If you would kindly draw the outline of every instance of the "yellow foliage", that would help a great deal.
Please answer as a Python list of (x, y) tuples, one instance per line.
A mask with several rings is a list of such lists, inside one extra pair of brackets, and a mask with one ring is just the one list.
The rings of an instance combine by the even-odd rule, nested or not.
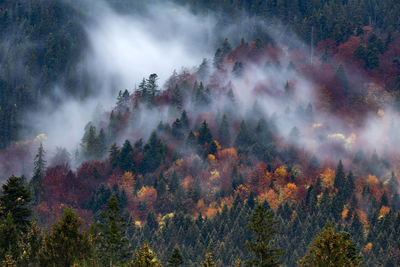
[(349, 210), (346, 208), (344, 208), (342, 212), (342, 220), (345, 220), (347, 218)]
[(379, 213), (379, 218), (384, 217), (390, 210), (391, 209), (387, 206), (382, 206)]
[(213, 140), (215, 143), (217, 147), (217, 151), (219, 151), (221, 148), (221, 146), (217, 140)]
[(377, 177), (373, 175), (369, 175), (366, 181), (367, 185), (370, 186), (377, 186), (379, 183), (379, 181)]
[(181, 167), (183, 164), (184, 160), (182, 159), (178, 159), (175, 161), (175, 165), (178, 167)]
[(282, 166), (278, 168), (275, 171), (275, 175), (277, 179), (281, 180), (285, 180), (287, 178), (288, 174), (286, 168), (286, 166)]
[(250, 192), (249, 188), (245, 185), (242, 184), (238, 186), (235, 190), (235, 194), (240, 194), (238, 195), (242, 198), (240, 199), (247, 199), (250, 193)]
[(212, 181), (220, 178), (220, 174), (218, 170), (215, 169), (211, 171), (210, 172), (211, 175), (210, 180), (212, 180)]
[(325, 187), (327, 187), (332, 188), (334, 184), (335, 171), (333, 169), (329, 168), (328, 168), (324, 170), (324, 172), (320, 175), (322, 183)]
[(210, 163), (211, 165), (215, 165), (217, 164), (217, 160), (215, 156), (213, 154), (209, 154), (207, 157), (207, 159)]

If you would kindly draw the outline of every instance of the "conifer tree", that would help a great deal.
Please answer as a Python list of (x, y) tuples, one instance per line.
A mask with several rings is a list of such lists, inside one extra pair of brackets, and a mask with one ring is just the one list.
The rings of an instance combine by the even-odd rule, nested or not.
[(199, 144), (202, 145), (206, 143), (210, 144), (212, 140), (212, 135), (210, 130), (206, 121), (205, 122), (204, 120), (199, 129), (199, 133), (198, 140)]
[(229, 125), (226, 114), (224, 114), (219, 128), (218, 133), (220, 143), (224, 146), (230, 146), (231, 141), (231, 137), (229, 127)]
[(117, 168), (119, 166), (120, 158), (120, 152), (118, 146), (114, 143), (111, 147), (109, 153), (109, 157), (112, 170), (113, 169)]
[(44, 237), (44, 245), (42, 249), (40, 258), (41, 262), (40, 266), (72, 266), (75, 262), (85, 260), (88, 256), (87, 252), (90, 250), (90, 242), (85, 238), (84, 234), (80, 232), (81, 222), (75, 213), (70, 207), (64, 210), (63, 217), (53, 226), (51, 232)]
[(135, 259), (130, 262), (127, 266), (130, 267), (162, 267), (161, 263), (157, 258), (154, 252), (152, 251), (147, 242), (145, 242), (144, 245), (140, 249), (136, 251), (136, 255)]
[(25, 184), (24, 179), (16, 176), (11, 176), (2, 187), (2, 193), (0, 196), (0, 217), (5, 218), (10, 213), (16, 226), (18, 231), (25, 231), (29, 224), (29, 218), (32, 214), (30, 207), (31, 197), (30, 192), (27, 188)]
[(273, 243), (274, 241), (273, 239), (277, 231), (276, 231), (274, 227), (276, 223), (273, 212), (270, 210), (266, 210), (262, 204), (257, 204), (257, 205), (253, 213), (249, 219), (248, 229), (253, 232), (253, 237), (251, 241), (246, 241), (245, 246), (250, 253), (255, 257), (253, 260), (245, 261), (246, 265), (253, 266), (280, 266), (280, 262), (279, 260), (283, 253), (281, 249), (275, 247)]
[(40, 197), (42, 193), (43, 189), (41, 185), (41, 181), (39, 181), (43, 178), (46, 166), (45, 153), (42, 143), (41, 142), (34, 160), (34, 169), (33, 176), (30, 182), (31, 187), (32, 187), (34, 202), (36, 203), (40, 203)]
[(361, 266), (361, 261), (356, 246), (348, 233), (344, 232), (335, 232), (332, 225), (328, 224), (317, 236), (312, 242), (309, 247), (306, 256), (299, 261), (300, 266)]
[(99, 225), (100, 233), (99, 238), (97, 241), (97, 245), (99, 250), (99, 254), (102, 261), (105, 265), (113, 266), (113, 264), (118, 264), (126, 262), (130, 258), (131, 254), (131, 247), (128, 240), (127, 235), (126, 237), (127, 226), (120, 214), (120, 207), (117, 199), (114, 193), (110, 198), (107, 203), (106, 209), (101, 213), (101, 220)]
[(181, 253), (178, 247), (175, 247), (172, 252), (170, 256), (166, 266), (171, 267), (176, 267), (180, 266), (184, 263), (182, 254)]

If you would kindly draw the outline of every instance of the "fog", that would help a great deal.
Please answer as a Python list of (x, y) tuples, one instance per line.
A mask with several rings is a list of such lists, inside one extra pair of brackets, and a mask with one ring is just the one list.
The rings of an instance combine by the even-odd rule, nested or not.
[[(244, 32), (243, 25), (233, 26), (219, 30), (213, 15), (194, 15), (187, 8), (174, 5), (166, 1), (149, 4), (141, 14), (117, 11), (101, 1), (95, 1), (88, 12), (84, 14), (86, 18), (83, 23), (90, 44), (76, 69), (89, 73), (84, 84), (89, 86), (91, 94), (82, 101), (63, 94), (62, 82), (53, 90), (61, 101), (55, 105), (51, 99), (44, 100), (44, 108), (40, 112), (26, 114), (26, 120), (34, 133), (46, 135), (46, 139), (41, 138), (50, 159), (64, 146), (72, 156), (79, 149), (85, 126), (91, 120), (98, 128), (107, 124), (109, 113), (115, 105), (118, 91), (128, 89), (132, 94), (143, 78), (155, 72), (159, 77), (158, 83), (162, 90), (167, 89), (164, 85), (174, 71), (194, 73), (204, 57), (211, 62), (216, 48), (215, 44), (224, 36), (230, 35), (235, 32)], [(299, 106), (306, 107), (309, 103), (315, 108), (318, 100), (315, 94), (316, 84), (288, 66), (293, 59), (287, 52), (288, 47), (304, 48), (305, 58), (309, 57), (309, 48), (287, 29), (274, 22), (273, 27), (264, 26), (263, 30), (276, 42), (285, 48), (279, 54), (261, 58), (257, 64), (247, 63), (240, 78), (232, 74), (233, 62), (225, 62), (223, 71), (216, 71), (210, 63), (210, 76), (203, 78), (204, 86), (210, 86), (213, 102), (205, 109), (196, 109), (190, 100), (183, 104), (192, 120), (196, 120), (208, 112), (228, 112), (226, 107), (231, 105), (225, 94), (217, 93), (231, 88), (235, 96), (235, 109), (230, 116), (238, 118), (247, 116), (257, 102), (266, 118), (274, 117), (279, 134), (286, 139), (288, 144), (294, 143), (320, 158), (329, 158), (335, 161), (342, 158), (350, 158), (360, 147), (371, 153), (377, 148), (382, 151), (384, 145), (392, 144), (399, 149), (399, 140), (389, 140), (388, 131), (399, 130), (399, 126), (392, 121), (398, 121), (398, 113), (389, 111), (381, 116), (372, 115), (362, 127), (356, 127), (328, 112), (314, 110), (314, 117), (312, 122), (306, 120), (298, 111)], [(140, 113), (135, 116), (127, 129), (118, 139), (120, 145), (124, 139), (141, 138), (146, 139), (151, 131), (156, 128), (160, 121), (171, 122), (175, 117), (164, 107), (149, 109), (142, 107)], [(289, 101), (284, 100), (285, 86), (288, 82), (293, 82), (292, 95)], [(299, 129), (300, 135), (298, 140), (289, 140), (293, 127)], [(347, 70), (350, 78), (359, 74)], [(343, 150), (333, 150), (331, 146), (341, 146)], [(316, 60), (322, 56), (315, 53)], [(365, 78), (356, 78), (368, 82)], [(259, 23), (254, 21), (249, 24)]]

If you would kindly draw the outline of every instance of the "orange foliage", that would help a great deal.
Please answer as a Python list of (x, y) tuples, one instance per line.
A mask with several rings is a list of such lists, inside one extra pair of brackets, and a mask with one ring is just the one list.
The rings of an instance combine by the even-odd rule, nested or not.
[(153, 187), (144, 186), (139, 190), (137, 194), (138, 196), (138, 200), (145, 203), (150, 206), (153, 206), (155, 202), (157, 199), (157, 192), (155, 188)]
[(284, 199), (288, 201), (295, 201), (297, 198), (297, 190), (298, 192), (297, 186), (293, 183), (289, 183), (285, 186), (284, 191)]
[(275, 178), (279, 184), (285, 184), (286, 180), (288, 176), (288, 172), (287, 171), (286, 166), (281, 166), (275, 170), (274, 175)]
[(326, 168), (322, 174), (320, 175), (322, 182), (322, 183), (325, 187), (332, 188), (333, 188), (335, 175), (335, 171), (334, 170), (330, 168)]
[(365, 249), (363, 249), (366, 254), (369, 254), (372, 249), (373, 245), (370, 241), (368, 244), (367, 242), (367, 245), (363, 248)]
[(362, 224), (364, 225), (364, 227), (368, 226), (368, 217), (366, 213), (367, 212), (362, 211), (364, 210), (359, 210), (358, 213), (358, 215)]
[(266, 192), (260, 195), (259, 194), (258, 200), (259, 198), (259, 202), (262, 202), (266, 200), (271, 207), (274, 211), (277, 211), (278, 208), (280, 203), (278, 194), (272, 189), (271, 189)]
[(390, 208), (387, 206), (382, 206), (379, 213), (379, 218), (384, 217), (388, 212), (389, 214)]
[(238, 155), (236, 149), (232, 147), (233, 148), (228, 148), (218, 151), (217, 156), (218, 159), (225, 162), (225, 161), (232, 162), (236, 162), (238, 159)]
[(346, 208), (344, 208), (342, 212), (342, 220), (345, 220), (347, 218), (349, 210)]
[(371, 187), (379, 185), (379, 181), (376, 176), (372, 175), (369, 175), (366, 181), (366, 184), (370, 187)]
[(186, 176), (183, 181), (182, 183), (183, 189), (184, 187), (185, 192), (187, 192), (192, 188), (194, 183), (194, 179), (190, 176)]

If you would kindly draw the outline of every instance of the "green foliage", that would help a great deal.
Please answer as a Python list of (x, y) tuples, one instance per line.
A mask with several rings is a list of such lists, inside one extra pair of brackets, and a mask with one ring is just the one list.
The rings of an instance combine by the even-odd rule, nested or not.
[(331, 224), (328, 224), (318, 235), (312, 242), (309, 247), (307, 254), (298, 262), (302, 266), (361, 266), (361, 260), (358, 255), (358, 251), (349, 234), (345, 232), (336, 233)]
[(131, 258), (131, 248), (127, 236), (127, 226), (120, 214), (120, 207), (116, 196), (113, 194), (108, 201), (106, 208), (101, 215), (101, 220), (98, 226), (99, 230), (95, 243), (99, 252), (99, 258), (104, 265), (109, 265), (125, 263)]
[(81, 223), (75, 212), (70, 208), (64, 209), (64, 214), (55, 225), (53, 225), (51, 232), (50, 232), (44, 236), (43, 247), (41, 251), (41, 259), (40, 266), (70, 266), (76, 262), (84, 260), (89, 257), (88, 252), (90, 249), (90, 244), (83, 233), (80, 232)]
[(0, 196), (0, 218), (5, 218), (12, 215), (12, 219), (16, 226), (18, 231), (25, 231), (29, 224), (29, 218), (32, 214), (30, 207), (31, 197), (30, 192), (27, 188), (24, 179), (16, 176), (11, 176), (2, 187), (2, 193)]
[(170, 256), (166, 266), (171, 267), (176, 267), (181, 266), (184, 262), (183, 257), (178, 247), (175, 247), (172, 252)]
[(274, 237), (277, 232), (274, 227), (276, 223), (273, 212), (270, 210), (266, 210), (264, 206), (258, 203), (253, 213), (249, 219), (249, 223), (247, 227), (250, 230), (255, 234), (251, 241), (246, 241), (245, 245), (249, 252), (254, 255), (255, 259), (247, 261), (246, 260), (246, 264), (250, 266), (279, 266), (280, 262), (279, 260), (284, 253), (281, 249), (274, 247), (273, 240)]

